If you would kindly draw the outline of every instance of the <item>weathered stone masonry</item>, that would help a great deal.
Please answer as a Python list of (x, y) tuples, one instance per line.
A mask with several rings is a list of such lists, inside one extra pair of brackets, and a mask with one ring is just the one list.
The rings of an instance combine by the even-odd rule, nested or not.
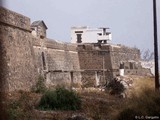
[(20, 89), (27, 90), (35, 83), (35, 79), (36, 73), (35, 74), (34, 54), (32, 44), (32, 37), (30, 34), (30, 19), (22, 15), (10, 11), (6, 9), (1, 7), (0, 10), (0, 18), (1, 16), (0, 23), (0, 37), (1, 45), (3, 48), (3, 58), (7, 62), (3, 63), (5, 68), (3, 75), (6, 80), (4, 84), (5, 84), (5, 89), (11, 91)]
[[(46, 84), (52, 85), (63, 84), (67, 84), (67, 85), (71, 84), (71, 73), (73, 73), (73, 83), (81, 84), (81, 77), (79, 63), (78, 55), (77, 50), (75, 45), (68, 44), (64, 43), (59, 43), (53, 40), (51, 40), (44, 38), (46, 39), (37, 39), (37, 43), (36, 41), (33, 46), (34, 47), (34, 51), (36, 55), (36, 63), (38, 66), (37, 70), (40, 74), (44, 74), (44, 75), (46, 78)], [(42, 59), (42, 57), (44, 54), (44, 59)], [(39, 44), (37, 44), (38, 42), (39, 40)], [(44, 71), (41, 73), (40, 72)]]
[(74, 45), (57, 42), (54, 40), (50, 40), (46, 38), (34, 37), (31, 33), (31, 27), (29, 18), (11, 11), (1, 7), (0, 10), (0, 15), (3, 19), (2, 18), (0, 22), (1, 40), (1, 46), (4, 48), (3, 55), (6, 62), (4, 63), (6, 67), (3, 75), (6, 79), (6, 84), (5, 88), (10, 91), (17, 90), (28, 90), (35, 84), (37, 79), (39, 75), (43, 75), (46, 79), (45, 83), (50, 85), (65, 84), (71, 84), (71, 74), (73, 75), (73, 79), (72, 84), (81, 84), (81, 76), (80, 72), (78, 55), (76, 46)]
[[(121, 62), (125, 63), (126, 66), (128, 64), (126, 63), (131, 63), (134, 65), (136, 64), (129, 61), (139, 62), (140, 56), (140, 51), (136, 48), (130, 48), (125, 46), (119, 45), (103, 44), (93, 43), (91, 44), (79, 44), (78, 46), (79, 58), (80, 64), (80, 68), (83, 70), (82, 75), (82, 82), (84, 86), (93, 86), (102, 85), (106, 83), (107, 81), (111, 80), (114, 76), (119, 75), (119, 70), (120, 64)], [(128, 68), (125, 69), (125, 73), (126, 75), (129, 74), (135, 75), (139, 73), (139, 74), (143, 73), (137, 67), (137, 69), (128, 67)], [(140, 66), (139, 64), (136, 66)]]
[(43, 21), (36, 21), (31, 26), (29, 18), (6, 9), (1, 7), (0, 10), (0, 17), (3, 19), (0, 19), (0, 47), (4, 49), (0, 53), (4, 57), (0, 58), (0, 62), (3, 61), (3, 72), (0, 71), (1, 76), (3, 76), (1, 80), (5, 79), (4, 85), (7, 91), (22, 90), (30, 90), (36, 82), (39, 75), (44, 75), (46, 86), (54, 86), (60, 84), (69, 86), (74, 85), (78, 86), (82, 84), (85, 87), (91, 87), (95, 86), (104, 85), (106, 81), (110, 80), (115, 76), (119, 74), (120, 63), (123, 62), (125, 67), (125, 74), (141, 74), (141, 73), (145, 74), (147, 73), (146, 69), (143, 69), (139, 63), (140, 55), (139, 50), (135, 48), (129, 48), (125, 46), (106, 44), (97, 43), (83, 44), (84, 43), (78, 44), (64, 43), (54, 40), (46, 38), (46, 30), (47, 28)]
[(88, 44), (80, 44), (82, 45), (78, 45), (79, 57), (80, 64), (80, 68), (83, 70), (82, 75), (82, 82), (85, 87), (92, 86), (100, 85), (101, 84), (105, 84), (107, 78), (108, 79), (109, 79), (113, 77), (111, 72), (112, 66), (111, 64), (110, 53), (109, 49), (110, 45), (106, 45)]

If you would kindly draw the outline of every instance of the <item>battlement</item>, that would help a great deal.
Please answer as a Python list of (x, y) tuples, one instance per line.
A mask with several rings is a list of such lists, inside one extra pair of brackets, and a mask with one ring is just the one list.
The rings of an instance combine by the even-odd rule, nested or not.
[(105, 44), (91, 43), (83, 43), (85, 44), (80, 44), (76, 45), (78, 46), (77, 50), (78, 48), (78, 51), (96, 51), (94, 50), (98, 51), (96, 50), (101, 51), (109, 51), (111, 47), (109, 44)]
[(122, 45), (107, 44), (105, 44), (91, 43), (93, 44), (89, 43), (88, 44), (86, 43), (82, 44), (78, 44), (77, 46), (78, 46), (77, 50), (78, 48), (78, 51), (103, 51), (116, 52), (127, 53), (136, 54), (140, 54), (140, 50), (136, 48), (132, 48)]

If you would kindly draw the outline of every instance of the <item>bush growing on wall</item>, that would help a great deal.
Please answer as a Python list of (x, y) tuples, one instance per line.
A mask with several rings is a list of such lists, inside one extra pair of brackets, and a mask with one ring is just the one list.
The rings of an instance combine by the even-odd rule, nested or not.
[(44, 93), (47, 89), (45, 85), (45, 82), (43, 76), (39, 75), (41, 76), (38, 76), (38, 79), (35, 86), (33, 86), (32, 91), (38, 93)]
[(79, 96), (73, 91), (68, 90), (63, 87), (58, 87), (54, 90), (50, 90), (46, 91), (46, 92), (42, 97), (38, 105), (38, 109), (45, 110), (76, 110), (81, 108), (81, 101)]

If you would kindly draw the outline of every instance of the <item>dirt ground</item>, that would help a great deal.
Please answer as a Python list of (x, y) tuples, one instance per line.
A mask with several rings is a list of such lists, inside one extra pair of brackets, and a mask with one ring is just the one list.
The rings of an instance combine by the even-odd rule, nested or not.
[[(38, 93), (20, 91), (9, 93), (6, 94), (7, 101), (5, 101), (7, 105), (7, 107), (6, 105), (8, 115), (10, 120), (61, 120), (69, 120), (73, 116), (80, 116), (86, 118), (88, 119), (86, 120), (111, 120), (117, 114), (120, 109), (122, 109), (125, 103), (127, 98), (119, 98), (118, 96), (114, 95), (114, 96), (109, 94), (109, 92), (102, 91), (94, 89), (88, 89), (84, 90), (79, 90), (78, 93), (80, 95), (82, 102), (82, 108), (81, 110), (73, 111), (40, 111), (36, 109), (36, 107), (42, 95), (43, 94), (36, 94)], [(142, 89), (146, 87), (149, 88), (153, 88), (154, 86), (154, 78), (149, 77), (135, 76), (129, 76), (133, 78), (133, 84), (131, 88), (127, 90), (128, 97), (132, 94), (138, 94), (141, 90)]]

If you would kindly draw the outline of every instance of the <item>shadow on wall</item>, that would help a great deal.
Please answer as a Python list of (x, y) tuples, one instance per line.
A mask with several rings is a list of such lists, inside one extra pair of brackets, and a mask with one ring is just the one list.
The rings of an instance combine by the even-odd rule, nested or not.
[[(6, 113), (5, 112), (5, 108), (3, 104), (4, 98), (4, 91), (3, 93), (4, 89), (3, 86), (5, 79), (4, 72), (5, 62), (3, 58), (3, 46), (2, 41), (3, 41), (1, 29), (0, 30), (0, 120), (7, 120)], [(0, 6), (4, 5), (3, 4), (3, 2), (2, 4), (3, 0), (0, 0)], [(0, 12), (1, 14), (1, 10)], [(1, 22), (0, 24), (1, 26)]]

